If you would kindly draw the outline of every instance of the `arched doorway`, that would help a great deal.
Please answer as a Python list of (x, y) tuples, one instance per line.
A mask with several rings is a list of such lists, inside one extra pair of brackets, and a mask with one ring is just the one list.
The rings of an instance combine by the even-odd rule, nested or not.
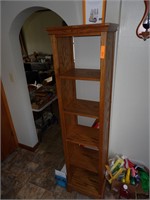
[[(35, 131), (33, 119), (31, 106), (26, 83), (25, 75), (24, 71), (20, 45), (19, 40), (19, 33), (23, 23), (26, 17), (21, 18), (21, 16), (25, 14), (26, 13), (20, 13), (22, 14), (18, 15), (11, 27), (11, 29), (9, 33), (11, 42), (10, 43), (10, 51), (12, 52), (11, 56), (13, 57), (14, 62), (10, 63), (16, 73), (11, 73), (11, 69), (10, 71), (10, 77), (12, 77), (12, 83), (16, 90), (18, 94), (18, 96), (14, 96), (13, 93), (13, 89), (12, 92), (12, 100), (16, 98), (16, 103), (14, 104), (14, 108), (18, 107), (18, 112), (15, 113), (20, 120), (18, 120), (18, 127), (17, 127), (19, 130), (19, 125), (21, 126), (23, 121), (23, 128), (26, 130), (22, 133), (21, 128), (18, 135), (16, 136), (19, 138), (19, 142), (25, 144), (26, 146), (30, 146), (34, 148), (35, 145), (37, 141), (36, 133), (33, 131)], [(36, 168), (38, 165), (37, 163), (39, 159), (39, 163), (43, 166), (39, 166), (37, 176), (38, 177), (34, 177), (34, 173), (32, 179), (33, 180), (29, 180), (33, 183), (27, 183), (22, 189), (26, 188), (30, 190), (30, 186), (34, 184), (34, 185), (38, 184), (39, 177), (38, 176), (42, 174), (42, 180), (45, 181), (46, 177), (50, 174), (50, 180), (51, 182), (51, 177), (53, 178), (52, 182), (54, 182), (55, 177), (51, 175), (51, 172), (49, 168), (50, 166), (53, 167), (53, 165), (50, 160), (49, 164), (46, 159), (47, 158), (53, 153), (47, 151), (46, 156), (44, 156), (42, 151), (34, 158), (38, 160), (34, 162)], [(24, 151), (21, 154), (20, 161), (22, 160), (23, 167), (20, 166), (19, 168), (24, 174), (23, 169), (25, 165), (24, 160), (26, 163), (26, 159), (23, 153)], [(41, 184), (40, 194), (36, 194), (37, 193), (33, 190), (35, 199), (37, 195), (38, 199), (39, 198), (45, 190)], [(43, 186), (49, 189), (50, 185), (51, 185), (49, 181), (47, 185), (48, 186)], [(33, 156), (32, 153), (28, 152), (27, 157)], [(62, 149), (57, 149), (58, 153), (62, 153)], [(10, 190), (14, 191), (14, 186), (15, 184), (10, 185), (13, 189)], [(21, 182), (20, 179), (20, 175), (16, 178)], [(27, 164), (28, 166), (33, 164), (33, 162)], [(39, 191), (39, 187), (34, 186), (37, 188), (37, 192)], [(30, 166), (28, 169), (32, 171), (32, 165), (30, 169)], [(24, 107), (25, 108), (21, 108), (21, 103)], [(58, 161), (58, 156), (59, 155), (55, 156)], [(21, 191), (18, 195), (22, 195)], [(27, 11), (28, 15), (27, 16), (31, 15)], [(43, 159), (45, 159), (45, 163), (44, 164)], [(31, 196), (27, 198), (30, 200)], [(44, 166), (46, 169), (41, 168)], [(20, 18), (22, 19), (20, 23)], [(54, 147), (56, 146), (54, 143)], [(27, 176), (28, 175), (26, 175), (25, 180)], [(21, 164), (21, 162), (18, 163)], [(11, 194), (7, 194), (10, 195), (9, 198)], [(11, 166), (13, 169), (12, 165)], [(41, 173), (43, 172), (44, 174)]]
[[(56, 89), (55, 76), (53, 62), (53, 53), (52, 51), (49, 37), (46, 31), (46, 28), (49, 27), (65, 26), (67, 25), (62, 18), (52, 11), (48, 9), (43, 9), (37, 11), (33, 13), (27, 18), (22, 27), (19, 36), (25, 73), (26, 75), (27, 84), (29, 92), (34, 119), (39, 141), (41, 141), (43, 132), (52, 124), (58, 122), (58, 112), (59, 114), (57, 100)], [(52, 81), (48, 83), (44, 83), (47, 79), (51, 80), (52, 77)]]
[[(9, 33), (10, 43), (8, 41), (9, 45), (9, 49), (7, 49), (7, 51), (10, 55), (12, 58), (11, 67), (12, 68), (7, 70), (10, 71), (9, 76), (11, 80), (13, 87), (11, 91), (9, 85), (9, 92), (8, 96), (10, 96), (13, 103), (12, 107), (15, 109), (11, 109), (12, 113), (14, 112), (14, 118), (13, 118), (17, 135), (17, 136), (19, 143), (29, 147), (34, 148), (38, 142), (38, 139), (35, 126), (30, 100), (28, 93), (28, 89), (27, 87), (26, 80), (23, 63), (19, 39), (19, 35), (21, 28), (24, 23), (24, 22), (30, 15), (36, 11), (43, 9), (47, 9), (48, 8), (40, 7), (31, 7), (29, 8), (24, 10), (16, 16), (16, 17), (11, 25)], [(14, 91), (17, 91), (17, 96), (14, 95)], [(3, 75), (3, 76), (5, 80), (5, 75)], [(10, 64), (8, 63), (8, 64), (10, 68)], [(19, 118), (19, 122), (18, 124), (18, 120)], [(13, 71), (13, 73), (10, 72)], [(16, 100), (17, 97), (17, 102)]]

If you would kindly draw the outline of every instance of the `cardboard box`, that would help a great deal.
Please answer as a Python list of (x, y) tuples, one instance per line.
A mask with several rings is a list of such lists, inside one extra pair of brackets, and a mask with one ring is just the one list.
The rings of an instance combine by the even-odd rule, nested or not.
[(66, 165), (64, 165), (62, 169), (60, 170), (62, 171), (56, 170), (55, 169), (55, 174), (56, 184), (62, 187), (66, 188), (67, 186), (66, 171)]

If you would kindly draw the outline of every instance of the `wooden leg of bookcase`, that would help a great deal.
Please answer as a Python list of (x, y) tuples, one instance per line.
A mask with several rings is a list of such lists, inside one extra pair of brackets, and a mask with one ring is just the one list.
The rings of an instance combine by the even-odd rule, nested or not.
[(71, 187), (68, 185), (67, 187), (67, 191), (70, 192), (72, 192), (73, 191)]
[(105, 190), (106, 184), (106, 180), (104, 178), (104, 181), (101, 187), (100, 192), (100, 198), (103, 199), (104, 199)]

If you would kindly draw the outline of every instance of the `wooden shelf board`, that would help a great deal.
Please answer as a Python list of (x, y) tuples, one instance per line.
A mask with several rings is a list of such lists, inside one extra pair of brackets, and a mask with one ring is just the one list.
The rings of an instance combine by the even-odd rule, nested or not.
[(85, 126), (81, 125), (77, 125), (73, 126), (69, 125), (67, 127), (67, 140), (77, 144), (80, 144), (85, 146), (89, 146), (93, 147), (98, 148), (99, 144), (98, 145), (99, 137), (99, 130), (95, 128)]
[(100, 187), (98, 183), (98, 174), (91, 172), (78, 168), (74, 168), (73, 170), (72, 179), (71, 177), (71, 182), (68, 183), (69, 187), (70, 187), (75, 190), (87, 195), (96, 197), (98, 198), (100, 196), (98, 191), (98, 187)]
[(95, 101), (81, 100), (77, 99), (75, 100), (70, 103), (64, 108), (64, 112), (69, 114), (73, 114), (77, 115), (90, 117), (94, 118), (98, 118), (99, 116), (99, 103)]
[(77, 69), (72, 69), (68, 71), (63, 74), (60, 74), (60, 78), (66, 79), (81, 80), (97, 81), (101, 80), (100, 79), (100, 70), (94, 69), (81, 69), (75, 68)]
[(86, 148), (88, 147), (83, 147), (79, 145), (75, 145), (73, 148), (73, 150), (70, 155), (70, 161), (71, 165), (82, 168), (88, 170), (92, 172), (98, 173), (98, 157), (99, 151), (94, 150), (90, 149)]

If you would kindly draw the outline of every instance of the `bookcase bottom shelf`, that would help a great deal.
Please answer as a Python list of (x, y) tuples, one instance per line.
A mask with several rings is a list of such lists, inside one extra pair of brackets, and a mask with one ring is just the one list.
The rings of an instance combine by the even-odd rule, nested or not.
[(99, 185), (98, 176), (98, 174), (82, 169), (76, 167), (72, 167), (72, 174), (71, 179), (68, 183), (68, 191), (70, 191), (74, 190), (79, 192), (85, 195), (96, 198), (103, 198), (103, 192), (100, 191), (103, 191), (104, 185)]

